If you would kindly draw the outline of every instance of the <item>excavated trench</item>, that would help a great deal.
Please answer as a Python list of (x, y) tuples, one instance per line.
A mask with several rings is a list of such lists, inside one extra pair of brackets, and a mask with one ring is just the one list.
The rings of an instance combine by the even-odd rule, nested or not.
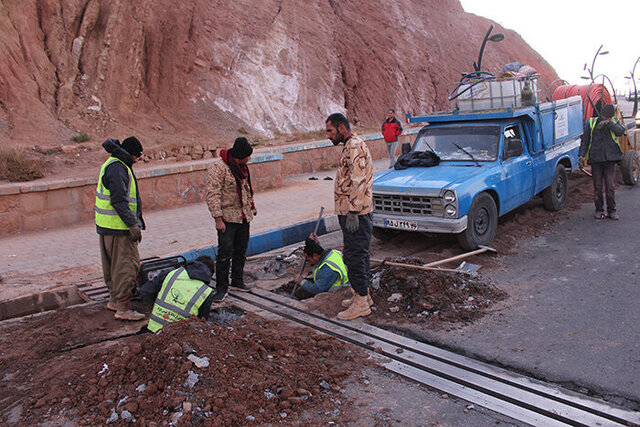
[(222, 327), (228, 326), (247, 314), (248, 313), (244, 310), (234, 306), (228, 306), (224, 307), (219, 307), (211, 310), (207, 320), (218, 323)]
[(296, 281), (292, 280), (272, 290), (271, 292), (296, 300), (300, 301), (309, 299), (314, 297), (314, 295), (306, 291), (300, 286), (296, 286)]

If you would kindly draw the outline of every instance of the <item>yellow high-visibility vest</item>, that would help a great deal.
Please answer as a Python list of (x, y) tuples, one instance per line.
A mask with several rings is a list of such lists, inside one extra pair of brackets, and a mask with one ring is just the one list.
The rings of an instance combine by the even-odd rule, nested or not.
[(343, 260), (341, 252), (337, 250), (332, 249), (329, 254), (314, 270), (313, 275), (313, 279), (315, 283), (316, 279), (316, 274), (322, 267), (326, 265), (333, 270), (339, 274), (338, 279), (333, 283), (331, 287), (335, 287), (343, 285), (348, 283), (348, 276), (346, 267)]
[(109, 157), (106, 162), (102, 165), (97, 185), (95, 207), (95, 219), (96, 225), (102, 228), (118, 230), (128, 230), (128, 227), (120, 217), (112, 205), (110, 197), (111, 191), (103, 185), (102, 180), (106, 167), (115, 162), (120, 162), (126, 167), (129, 177), (128, 195), (127, 199), (129, 208), (136, 217), (137, 213), (137, 186), (130, 167), (116, 157)]
[[(590, 139), (588, 147), (585, 155), (585, 159), (588, 160), (589, 158), (590, 150), (592, 142), (593, 134), (594, 129), (597, 121), (597, 118), (593, 117), (589, 119), (590, 133)], [(611, 131), (611, 135), (614, 142), (621, 148), (619, 143), (618, 138), (613, 131)], [(616, 119), (612, 118), (611, 120), (615, 123), (617, 123)]]
[(207, 298), (212, 293), (212, 288), (202, 281), (191, 279), (183, 266), (168, 273), (158, 294), (147, 326), (149, 330), (155, 333), (167, 324), (173, 322), (188, 318), (192, 315), (197, 315), (201, 306)]

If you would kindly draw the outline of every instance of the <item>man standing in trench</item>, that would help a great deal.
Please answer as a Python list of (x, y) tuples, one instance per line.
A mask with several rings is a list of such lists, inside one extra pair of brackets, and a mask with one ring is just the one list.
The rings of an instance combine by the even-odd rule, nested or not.
[(132, 295), (139, 268), (139, 259), (138, 244), (142, 238), (142, 231), (145, 227), (141, 209), (141, 202), (136, 180), (132, 167), (142, 155), (142, 145), (136, 137), (125, 138), (121, 146), (118, 140), (108, 139), (101, 145), (111, 155), (102, 166), (98, 180), (95, 205), (95, 220), (97, 232), (99, 236), (103, 274), (105, 283), (109, 291), (108, 309), (115, 311), (115, 319), (135, 321), (144, 319), (145, 315), (130, 309)]
[(215, 222), (218, 238), (218, 252), (216, 262), (216, 293), (214, 297), (214, 302), (218, 303), (223, 301), (226, 297), (229, 285), (229, 270), (231, 264), (231, 287), (242, 292), (249, 292), (249, 287), (244, 283), (243, 274), (250, 233), (250, 222), (257, 213), (255, 206), (250, 174), (247, 164), (250, 159), (253, 149), (245, 137), (240, 137), (235, 140), (232, 148), (228, 150), (221, 150), (220, 155), (221, 160), (214, 162), (207, 172), (207, 190), (206, 195), (208, 207)]
[(343, 145), (335, 182), (334, 190), (335, 212), (338, 216), (343, 235), (343, 243), (344, 261), (347, 267), (349, 279), (352, 287), (353, 297), (342, 302), (342, 306), (349, 307), (344, 311), (340, 312), (337, 317), (341, 320), (349, 320), (370, 314), (372, 302), (368, 290), (369, 282), (370, 260), (369, 247), (373, 228), (372, 221), (372, 159), (368, 148), (364, 141), (351, 132), (349, 123), (345, 116), (339, 113), (333, 113), (326, 120), (326, 134), (334, 145)]

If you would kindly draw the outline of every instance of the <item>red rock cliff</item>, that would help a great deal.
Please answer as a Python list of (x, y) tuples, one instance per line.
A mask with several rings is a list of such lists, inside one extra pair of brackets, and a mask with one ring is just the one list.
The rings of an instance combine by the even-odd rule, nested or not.
[[(352, 121), (362, 126), (377, 126), (391, 105), (400, 113), (430, 111), (433, 105), (449, 109), (448, 94), (463, 71), (470, 71), (490, 21), (464, 12), (457, 0), (401, 0), (377, 3), (370, 0), (258, 0), (215, 1), (207, 0), (7, 0), (0, 3), (0, 140), (47, 144), (59, 143), (80, 132), (90, 133), (96, 140), (108, 135), (120, 137), (131, 132), (161, 142), (171, 139), (225, 141), (240, 130), (268, 135), (321, 129), (328, 113), (345, 110)], [(503, 64), (516, 60), (540, 70), (547, 84), (557, 76), (554, 70), (514, 32), (496, 26), (495, 32), (505, 32), (505, 41), (487, 45), (482, 68), (499, 72)]]

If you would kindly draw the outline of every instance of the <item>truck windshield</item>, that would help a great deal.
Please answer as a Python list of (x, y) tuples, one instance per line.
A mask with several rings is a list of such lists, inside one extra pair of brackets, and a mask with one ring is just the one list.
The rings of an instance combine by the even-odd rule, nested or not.
[(435, 127), (427, 126), (421, 130), (418, 135), (414, 151), (425, 151), (430, 150), (435, 152), (442, 160), (455, 161), (466, 161), (471, 160), (469, 154), (471, 154), (476, 161), (493, 161), (497, 160), (501, 126), (457, 126)]

